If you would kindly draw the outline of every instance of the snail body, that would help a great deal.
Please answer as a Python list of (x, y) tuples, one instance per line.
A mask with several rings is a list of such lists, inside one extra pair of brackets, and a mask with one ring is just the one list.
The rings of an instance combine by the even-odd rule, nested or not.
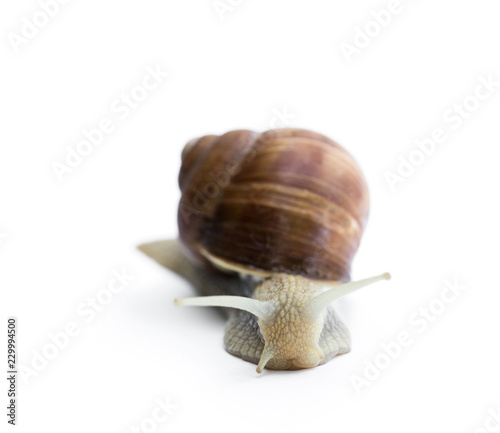
[(179, 240), (153, 242), (139, 247), (145, 253), (191, 282), (203, 296), (176, 300), (176, 305), (213, 306), (225, 307), (228, 318), (224, 342), (227, 352), (259, 365), (256, 370), (309, 368), (323, 364), (335, 356), (350, 351), (349, 332), (330, 305), (338, 297), (378, 280), (390, 278), (388, 274), (349, 284), (351, 262), (358, 248), (368, 215), (369, 201), (366, 182), (356, 162), (345, 149), (325, 136), (307, 130), (287, 128), (267, 131), (260, 134), (246, 130), (232, 131), (220, 136), (211, 135), (190, 141), (183, 150), (179, 181), (182, 194), (178, 210)]

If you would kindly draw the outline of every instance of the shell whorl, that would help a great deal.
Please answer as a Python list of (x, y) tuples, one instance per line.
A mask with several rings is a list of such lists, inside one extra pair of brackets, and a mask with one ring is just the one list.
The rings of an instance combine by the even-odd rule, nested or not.
[(287, 128), (267, 131), (261, 134), (247, 130), (232, 131), (220, 136), (208, 135), (189, 142), (183, 151), (179, 182), (182, 195), (178, 212), (180, 239), (186, 253), (191, 260), (211, 266), (201, 251), (205, 250), (215, 257), (235, 263), (251, 272), (261, 270), (276, 273), (298, 274), (311, 279), (349, 282), (351, 262), (358, 248), (369, 210), (368, 188), (357, 163), (345, 149), (325, 136), (307, 130)]

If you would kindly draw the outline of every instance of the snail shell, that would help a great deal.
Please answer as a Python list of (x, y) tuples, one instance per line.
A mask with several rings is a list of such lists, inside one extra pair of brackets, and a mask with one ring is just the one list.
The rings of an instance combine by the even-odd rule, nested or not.
[(289, 273), (320, 280), (349, 281), (351, 262), (358, 248), (367, 219), (369, 207), (368, 189), (364, 178), (356, 162), (345, 149), (323, 135), (300, 129), (278, 129), (259, 134), (248, 130), (232, 131), (220, 136), (206, 136), (188, 143), (183, 153), (179, 181), (182, 196), (179, 207), (178, 220), (181, 241), (192, 259), (207, 265), (208, 254), (243, 272), (265, 275), (273, 273)]
[(247, 130), (232, 131), (220, 136), (209, 135), (190, 141), (183, 150), (179, 181), (182, 194), (178, 210), (179, 241), (163, 241), (140, 245), (140, 249), (163, 265), (191, 281), (204, 296), (175, 300), (178, 305), (215, 306), (226, 307), (229, 319), (224, 340), (226, 351), (258, 365), (258, 373), (264, 368), (279, 369), (308, 368), (323, 364), (336, 355), (350, 351), (349, 333), (330, 305), (338, 297), (378, 280), (390, 278), (388, 274), (349, 284), (351, 262), (359, 246), (369, 211), (368, 187), (356, 161), (343, 147), (321, 134), (301, 129), (288, 128), (267, 131), (261, 134)]

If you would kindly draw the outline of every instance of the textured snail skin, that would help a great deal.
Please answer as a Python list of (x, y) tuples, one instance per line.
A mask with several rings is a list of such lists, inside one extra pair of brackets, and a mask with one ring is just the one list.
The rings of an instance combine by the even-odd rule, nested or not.
[(255, 271), (261, 270), (276, 273), (292, 273), (313, 279), (349, 282), (351, 261), (358, 248), (368, 214), (369, 202), (367, 185), (357, 164), (346, 150), (325, 136), (301, 129), (278, 129), (259, 134), (246, 130), (232, 131), (220, 136), (205, 136), (188, 143), (183, 153), (179, 181), (182, 197), (179, 205), (178, 220), (181, 241), (189, 258), (210, 266), (200, 252), (200, 246), (212, 255)]
[(369, 210), (368, 188), (360, 169), (350, 154), (338, 144), (323, 135), (300, 129), (278, 129), (259, 134), (248, 130), (232, 131), (220, 136), (209, 135), (190, 141), (183, 150), (179, 184), (182, 194), (178, 211), (179, 240), (160, 241), (142, 245), (138, 248), (162, 265), (174, 271), (192, 283), (203, 297), (176, 300), (176, 305), (220, 306), (228, 317), (224, 345), (227, 352), (258, 365), (257, 370), (310, 368), (323, 364), (335, 356), (350, 351), (350, 334), (329, 304), (338, 297), (371, 283), (391, 277), (386, 274), (353, 283), (341, 284), (349, 281), (351, 262), (358, 248)]
[(180, 243), (176, 240), (165, 240), (140, 245), (139, 249), (165, 267), (177, 273), (196, 287), (201, 294), (206, 296), (221, 295), (243, 296), (263, 300), (271, 300), (276, 308), (276, 314), (268, 321), (263, 321), (247, 311), (226, 308), (222, 309), (228, 320), (225, 331), (224, 346), (227, 352), (258, 365), (266, 346), (274, 348), (274, 356), (266, 363), (266, 368), (278, 370), (309, 368), (324, 364), (337, 355), (350, 351), (350, 333), (330, 305), (317, 321), (310, 321), (303, 307), (310, 298), (321, 291), (321, 286), (303, 277), (283, 274), (259, 282), (251, 277), (245, 278), (201, 267), (183, 254)]

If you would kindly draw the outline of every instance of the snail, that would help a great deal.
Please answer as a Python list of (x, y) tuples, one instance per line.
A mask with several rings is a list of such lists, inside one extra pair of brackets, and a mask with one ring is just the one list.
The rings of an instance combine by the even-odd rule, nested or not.
[(390, 278), (389, 273), (349, 283), (351, 262), (358, 248), (369, 212), (369, 198), (367, 184), (355, 160), (344, 148), (324, 135), (303, 129), (285, 128), (258, 133), (248, 130), (231, 131), (219, 136), (209, 135), (189, 141), (182, 152), (182, 164), (179, 175), (179, 185), (182, 194), (178, 209), (179, 239), (140, 244), (139, 249), (162, 265), (190, 281), (203, 296), (175, 299), (175, 305), (223, 307), (228, 319), (225, 332), (224, 345), (227, 352), (257, 365), (257, 372), (261, 373), (264, 368), (279, 370), (312, 368), (350, 350), (350, 334), (330, 304), (337, 298), (374, 282)]

